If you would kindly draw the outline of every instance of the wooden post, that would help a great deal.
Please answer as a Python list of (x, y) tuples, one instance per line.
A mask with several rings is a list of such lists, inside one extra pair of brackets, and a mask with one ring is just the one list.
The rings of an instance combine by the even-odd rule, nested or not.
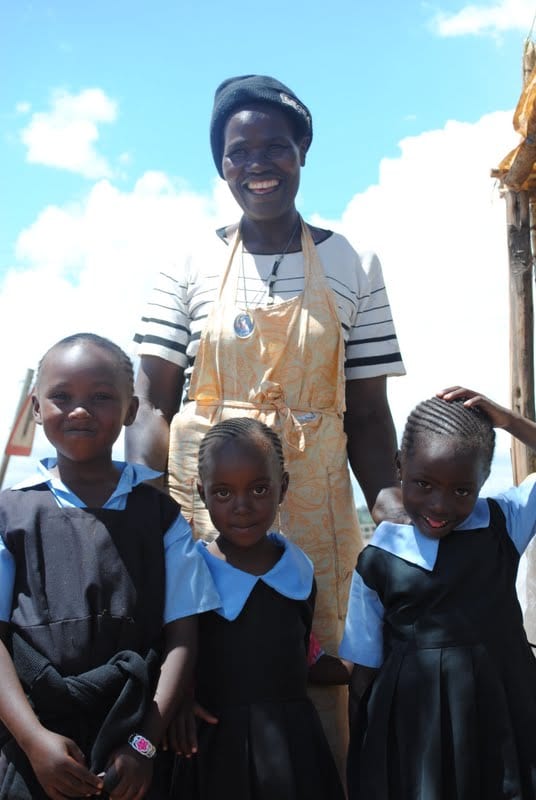
[[(531, 213), (528, 193), (509, 191), (506, 196), (508, 253), (509, 258), (510, 320), (510, 349), (511, 405), (513, 410), (531, 419), (535, 419), (533, 355), (533, 294), (532, 283), (533, 261), (531, 249), (531, 239), (534, 235), (531, 224)], [(536, 553), (531, 546), (527, 552), (525, 627), (530, 641), (535, 641), (536, 631)], [(531, 472), (536, 471), (536, 454), (512, 437), (511, 456), (514, 481), (517, 485)]]
[[(534, 419), (534, 381), (533, 366), (534, 350), (533, 343), (532, 266), (530, 214), (528, 193), (509, 191), (506, 196), (510, 299), (510, 353), (511, 399), (512, 409), (525, 416)], [(519, 483), (529, 473), (536, 470), (536, 456), (534, 452), (514, 439), (512, 445), (512, 465), (515, 483)]]
[[(531, 419), (535, 420), (534, 379), (534, 332), (532, 279), (533, 273), (533, 258), (536, 253), (536, 198), (525, 191), (516, 192), (511, 190), (506, 194), (508, 251), (509, 257), (510, 324), (510, 354), (511, 400), (512, 409)], [(536, 456), (534, 452), (514, 439), (512, 445), (512, 465), (514, 481), (517, 485), (531, 472), (536, 471)], [(532, 41), (527, 40), (524, 47), (522, 65), (523, 87), (527, 84), (536, 63), (536, 50)], [(535, 159), (531, 157), (531, 169)]]

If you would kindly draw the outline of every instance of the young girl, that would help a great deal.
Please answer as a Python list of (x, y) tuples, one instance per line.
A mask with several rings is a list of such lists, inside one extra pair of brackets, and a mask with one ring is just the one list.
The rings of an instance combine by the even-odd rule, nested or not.
[(536, 796), (536, 663), (525, 634), (515, 586), (518, 561), (536, 530), (536, 486), (534, 474), (520, 486), (489, 500), (477, 496), (489, 473), (494, 446), (494, 427), (503, 427), (522, 442), (536, 450), (536, 425), (470, 390), (454, 387), (417, 406), (407, 421), (399, 459), (403, 501), (412, 525), (382, 523), (360, 556), (354, 577), (341, 655), (357, 664), (351, 679), (356, 692), (369, 675), (379, 669), (364, 709), (367, 694), (353, 719), (348, 764), (350, 800), (496, 800), (500, 798), (531, 799)]
[(0, 614), (0, 718), (7, 729), (0, 757), (0, 799), (19, 800), (89, 796), (113, 789), (113, 798), (167, 797), (163, 769), (156, 769), (153, 787), (149, 790), (155, 749), (188, 682), (195, 653), (196, 613), (218, 606), (219, 599), (206, 565), (195, 549), (177, 503), (143, 482), (158, 475), (147, 468), (112, 461), (111, 450), (124, 425), (131, 425), (137, 410), (131, 363), (121, 348), (94, 334), (76, 334), (54, 345), (41, 360), (33, 402), (35, 416), (56, 451), (56, 458), (43, 461), (38, 475), (0, 496)]
[[(218, 720), (200, 722), (196, 757), (182, 763), (176, 796), (185, 800), (283, 800), (342, 800), (344, 796), (335, 765), (316, 712), (306, 693), (307, 675), (307, 653), (315, 595), (312, 563), (301, 550), (278, 533), (269, 533), (288, 486), (280, 439), (269, 427), (251, 418), (233, 418), (215, 425), (203, 438), (199, 453), (199, 491), (218, 535), (212, 543), (197, 542), (197, 547), (207, 563), (223, 602), (221, 608), (200, 618), (198, 667), (195, 678), (195, 699)], [(178, 743), (177, 748), (187, 753), (189, 744)]]

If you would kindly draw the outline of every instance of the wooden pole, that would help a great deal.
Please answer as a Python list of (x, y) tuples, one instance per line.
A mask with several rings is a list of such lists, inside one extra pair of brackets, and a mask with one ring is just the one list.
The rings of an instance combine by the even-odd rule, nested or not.
[[(510, 324), (510, 354), (511, 400), (512, 409), (531, 419), (535, 420), (534, 379), (534, 333), (532, 277), (533, 273), (533, 258), (536, 251), (536, 198), (525, 191), (516, 192), (509, 190), (506, 196), (508, 249), (509, 260)], [(531, 472), (536, 471), (536, 454), (513, 438), (512, 445), (512, 466), (514, 481), (517, 485)], [(522, 64), (524, 87), (528, 81), (536, 63), (536, 52), (533, 42), (527, 41), (524, 48)]]
[[(34, 370), (28, 368), (21, 392), (19, 401), (15, 415), (12, 428), (14, 427), (21, 413), (23, 405), (32, 385)], [(0, 488), (2, 488), (9, 462), (10, 456), (4, 451), (3, 457), (0, 466)]]
[[(535, 415), (534, 386), (534, 348), (533, 291), (532, 286), (533, 258), (536, 253), (536, 199), (526, 191), (515, 191), (511, 189), (506, 194), (508, 252), (509, 258), (511, 408), (534, 421)], [(527, 550), (525, 626), (529, 639), (535, 642), (536, 630), (536, 554), (532, 546)], [(532, 451), (512, 437), (511, 456), (514, 481), (517, 485), (531, 472), (536, 471), (536, 457)], [(536, 62), (536, 51), (533, 42), (526, 42), (523, 56), (523, 86), (526, 86)], [(531, 173), (536, 155), (534, 147), (525, 148), (524, 158), (530, 155), (529, 163), (524, 166), (524, 182)]]

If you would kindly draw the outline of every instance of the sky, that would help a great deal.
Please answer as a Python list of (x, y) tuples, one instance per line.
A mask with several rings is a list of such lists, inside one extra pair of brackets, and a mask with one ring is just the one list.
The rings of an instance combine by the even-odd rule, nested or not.
[[(57, 339), (83, 329), (109, 336), (133, 353), (131, 339), (154, 273), (204, 239), (208, 231), (237, 218), (237, 210), (225, 184), (218, 178), (207, 139), (214, 88), (226, 77), (248, 73), (271, 74), (291, 87), (312, 111), (314, 137), (304, 170), (297, 204), (306, 220), (344, 233), (358, 249), (375, 249), (381, 258), (408, 376), (389, 380), (389, 398), (399, 434), (411, 407), (444, 386), (462, 383), (509, 404), (507, 260), (504, 201), (489, 172), (518, 141), (511, 117), (520, 92), (522, 48), (533, 22), (536, 3), (525, 0), (438, 0), (434, 2), (334, 0), (327, 5), (274, 0), (269, 4), (215, 0), (91, 0), (0, 0), (3, 40), (0, 52), (0, 181), (0, 333), (4, 368), (0, 404), (0, 441), (6, 441), (25, 373)], [(501, 434), (489, 488), (493, 491), (510, 484), (509, 437)], [(5, 485), (22, 478), (32, 467), (32, 459), (12, 458)], [(33, 455), (41, 457), (50, 450), (41, 434), (36, 439)]]

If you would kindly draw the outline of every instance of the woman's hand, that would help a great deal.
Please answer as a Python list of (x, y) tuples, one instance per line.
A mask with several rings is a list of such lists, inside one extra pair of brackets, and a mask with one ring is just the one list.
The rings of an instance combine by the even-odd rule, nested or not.
[(458, 386), (453, 386), (438, 392), (437, 396), (447, 401), (463, 399), (466, 407), (478, 407), (488, 415), (494, 427), (503, 429), (533, 450), (536, 450), (536, 425), (534, 421), (527, 418), (498, 404), (473, 390)]
[(438, 397), (449, 402), (456, 400), (464, 400), (464, 406), (469, 407), (478, 407), (488, 415), (494, 427), (507, 429), (512, 423), (515, 417), (512, 411), (499, 405), (485, 396), (473, 390), (464, 387), (454, 386), (442, 390), (436, 394)]
[(400, 524), (410, 524), (411, 521), (403, 505), (402, 498), (402, 491), (399, 486), (383, 488), (378, 494), (375, 503), (371, 511), (371, 515), (376, 525), (383, 521), (387, 521)]
[(170, 724), (166, 733), (164, 745), (164, 749), (169, 749), (178, 754), (189, 758), (193, 754), (197, 752), (198, 747), (196, 717), (210, 724), (217, 724), (218, 720), (216, 717), (193, 700), (189, 700), (184, 703), (182, 707)]
[(43, 728), (27, 748), (26, 753), (37, 778), (47, 796), (55, 800), (62, 800), (66, 797), (77, 797), (92, 796), (100, 793), (103, 785), (102, 779), (91, 773), (86, 767), (84, 756), (75, 742), (70, 739)]

